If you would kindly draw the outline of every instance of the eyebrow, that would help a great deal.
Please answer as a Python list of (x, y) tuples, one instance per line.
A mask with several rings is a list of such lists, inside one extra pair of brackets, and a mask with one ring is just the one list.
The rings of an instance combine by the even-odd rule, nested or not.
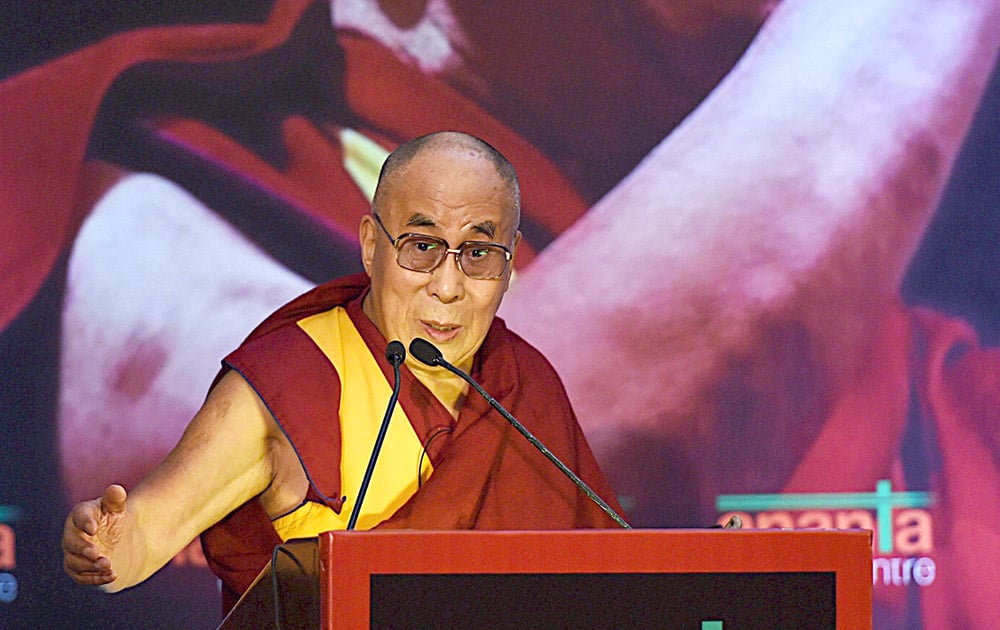
[[(410, 217), (406, 223), (407, 226), (416, 227), (438, 227), (438, 224), (431, 218), (421, 213), (416, 213)], [(495, 238), (496, 230), (496, 224), (492, 221), (487, 220), (472, 226), (472, 230), (485, 236), (491, 239)]]

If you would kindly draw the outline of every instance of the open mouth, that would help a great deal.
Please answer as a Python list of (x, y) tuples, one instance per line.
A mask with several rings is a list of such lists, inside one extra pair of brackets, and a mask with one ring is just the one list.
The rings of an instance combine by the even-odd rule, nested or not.
[(440, 342), (444, 342), (449, 341), (459, 334), (461, 326), (455, 324), (421, 320), (421, 326), (429, 337), (434, 340)]

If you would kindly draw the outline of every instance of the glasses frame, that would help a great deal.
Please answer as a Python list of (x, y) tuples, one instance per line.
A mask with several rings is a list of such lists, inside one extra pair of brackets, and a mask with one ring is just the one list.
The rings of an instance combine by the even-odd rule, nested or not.
[[(505, 245), (494, 242), (469, 240), (462, 243), (456, 248), (451, 248), (449, 243), (441, 238), (425, 234), (410, 232), (404, 233), (394, 238), (386, 228), (378, 215), (373, 211), (372, 215), (384, 234), (397, 251), (396, 262), (401, 268), (420, 273), (432, 273), (441, 266), (449, 254), (453, 254), (457, 267), (469, 278), (475, 280), (499, 280), (508, 272), (512, 255), (511, 250)], [(503, 270), (496, 276), (484, 278), (477, 278), (472, 276), (463, 268), (460, 255), (466, 246), (483, 246), (486, 245), (493, 246), (502, 249), (506, 258)], [(440, 260), (433, 268), (425, 270), (413, 269), (402, 264), (399, 259), (400, 251), (400, 245), (406, 238), (417, 237), (442, 243), (444, 252)]]

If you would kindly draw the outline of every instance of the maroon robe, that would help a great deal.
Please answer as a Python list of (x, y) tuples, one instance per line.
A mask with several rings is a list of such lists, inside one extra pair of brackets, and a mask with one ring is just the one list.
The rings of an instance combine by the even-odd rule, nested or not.
[[(435, 471), (416, 494), (378, 528), (500, 530), (617, 527), (614, 521), (588, 498), (481, 397), (471, 390), (456, 420), (403, 365), (399, 402), (429, 454)], [(311, 482), (308, 498), (325, 503), (339, 513), (343, 489), (340, 484), (339, 390), (351, 386), (340, 382), (334, 367), (296, 322), (310, 315), (343, 305), (391, 384), (392, 369), (384, 356), (387, 342), (360, 308), (369, 284), (366, 275), (355, 275), (321, 285), (280, 309), (253, 332), (245, 343), (225, 360), (224, 370), (237, 369), (260, 395), (293, 444)], [(537, 438), (621, 514), (620, 507), (591, 452), (556, 373), (544, 357), (496, 317), (475, 360), (472, 375), (497, 401), (519, 419)], [(207, 531), (201, 538), (207, 559), (224, 584), (227, 609), (270, 559), (274, 546), (282, 542), (256, 498)], [(370, 449), (369, 444), (348, 447)]]

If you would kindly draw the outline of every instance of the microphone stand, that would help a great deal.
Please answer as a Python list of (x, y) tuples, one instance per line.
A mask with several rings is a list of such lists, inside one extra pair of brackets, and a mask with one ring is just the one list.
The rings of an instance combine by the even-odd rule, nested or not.
[(405, 349), (399, 341), (393, 341), (387, 346), (386, 357), (393, 366), (394, 382), (393, 389), (368, 464), (346, 530), (353, 530), (359, 516), (361, 507), (369, 485), (379, 453), (385, 438), (393, 410), (397, 401), (400, 389), (400, 365), (405, 358)]
[(438, 349), (424, 339), (416, 338), (411, 342), (410, 349), (411, 354), (423, 362), (443, 367), (461, 378), (471, 386), (520, 433), (562, 472), (588, 497), (622, 528), (631, 529), (630, 525), (577, 475), (546, 447), (521, 423), (490, 395), (470, 376), (445, 360)]

